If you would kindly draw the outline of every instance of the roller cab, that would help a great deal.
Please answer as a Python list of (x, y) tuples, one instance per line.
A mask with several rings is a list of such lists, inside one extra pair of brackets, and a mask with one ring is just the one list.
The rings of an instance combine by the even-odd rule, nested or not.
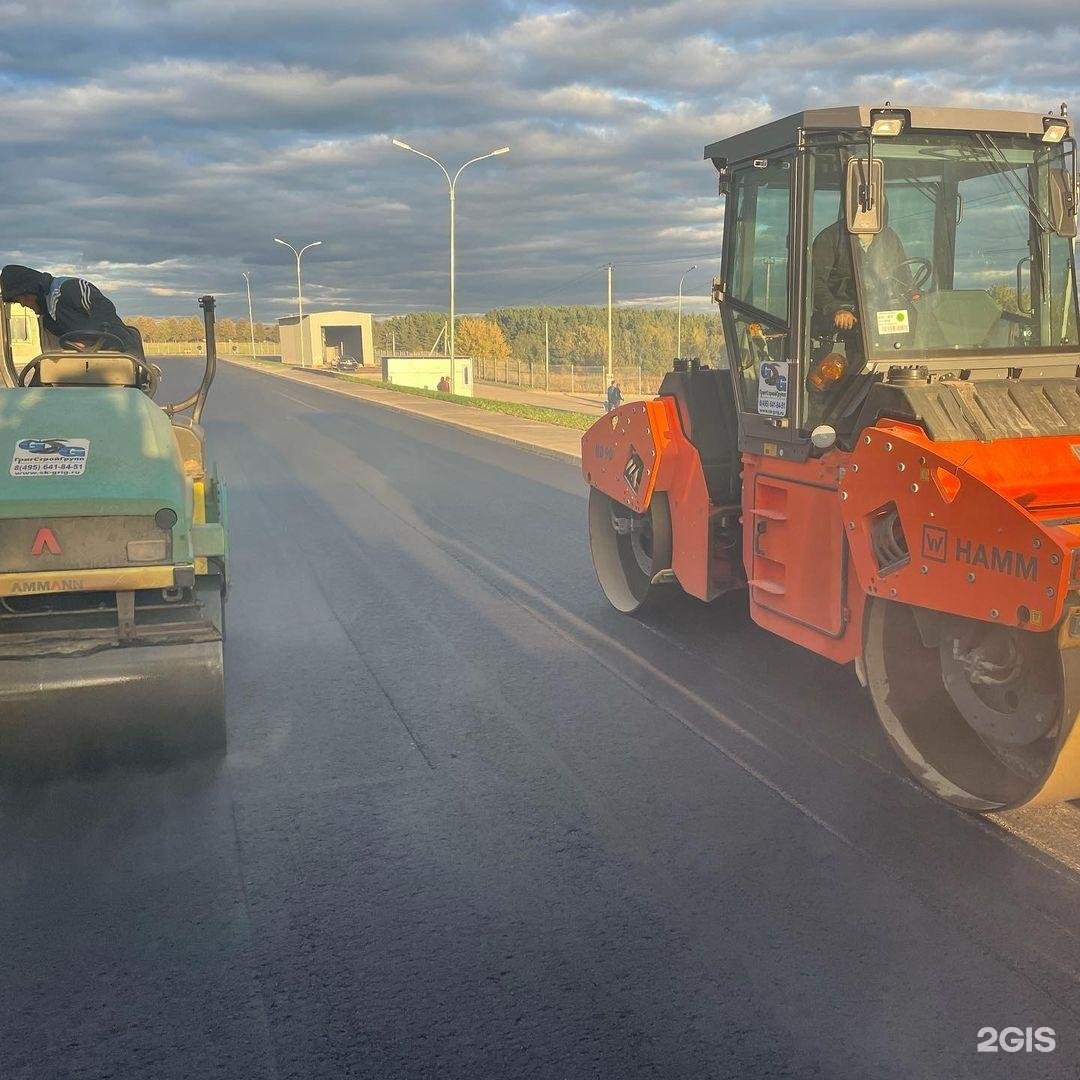
[(884, 105), (806, 111), (707, 146), (726, 203), (722, 268), (712, 287), (724, 324), (726, 354), (712, 370), (678, 359), (653, 402), (629, 403), (596, 423), (583, 439), (583, 470), (590, 487), (590, 539), (599, 582), (616, 608), (638, 612), (675, 587), (705, 601), (741, 585), (756, 623), (839, 663), (851, 663), (869, 691), (889, 742), (926, 788), (960, 807), (984, 810), (1080, 797), (1080, 747), (1073, 733), (1080, 702), (1080, 371), (1073, 239), (1076, 233), (1074, 147), (1069, 116)]
[(38, 357), (19, 372), (4, 362), (6, 388), (0, 394), (0, 627), (0, 776), (7, 780), (54, 776), (75, 769), (122, 762), (156, 763), (225, 746), (223, 648), (227, 561), (225, 490), (208, 459), (199, 418), (214, 372), (213, 297), (204, 297), (209, 353), (201, 387), (189, 400), (161, 407), (152, 400), (161, 372), (140, 359), (107, 350), (105, 341), (82, 341), (83, 351), (64, 349)]

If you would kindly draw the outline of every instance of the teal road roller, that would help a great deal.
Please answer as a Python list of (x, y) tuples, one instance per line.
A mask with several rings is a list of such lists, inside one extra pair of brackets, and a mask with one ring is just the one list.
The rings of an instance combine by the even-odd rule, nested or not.
[(123, 763), (157, 764), (225, 749), (223, 648), (228, 546), (225, 490), (207, 453), (201, 418), (215, 373), (214, 297), (200, 297), (206, 332), (205, 368), (197, 390), (174, 404), (157, 404), (161, 369), (126, 353), (110, 334), (80, 332), (17, 368), (12, 359), (6, 305), (0, 305), (0, 459), (0, 778), (18, 780)]

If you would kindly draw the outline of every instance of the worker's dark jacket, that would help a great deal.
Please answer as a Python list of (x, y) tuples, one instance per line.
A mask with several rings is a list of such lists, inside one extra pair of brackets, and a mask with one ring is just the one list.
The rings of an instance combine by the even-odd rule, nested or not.
[[(856, 313), (858, 305), (852, 263), (852, 239), (842, 222), (836, 222), (822, 231), (814, 240), (812, 248), (814, 322), (823, 329), (831, 326), (836, 312), (846, 309)], [(873, 239), (868, 249), (858, 253), (864, 264), (864, 284), (879, 295), (867, 297), (872, 305), (879, 307), (892, 304), (896, 291), (911, 287), (911, 279), (906, 267), (897, 271), (896, 267), (905, 260), (906, 254), (899, 236), (886, 226)]]
[(107, 338), (102, 345), (104, 349), (117, 348), (144, 360), (141, 336), (138, 330), (123, 323), (113, 303), (92, 283), (80, 278), (63, 278), (50, 276), (50, 281), (45, 296), (42, 313), (42, 324), (46, 331), (57, 337), (71, 332), (91, 330), (106, 331), (119, 339), (119, 345)]
[(106, 338), (101, 347), (108, 350), (119, 349), (144, 360), (142, 341), (138, 330), (123, 323), (111, 301), (92, 283), (81, 278), (59, 277), (24, 266), (12, 264), (4, 267), (0, 275), (0, 291), (6, 300), (29, 294), (35, 295), (39, 302), (42, 328), (46, 335), (55, 339), (69, 333), (84, 331), (105, 331), (116, 337), (116, 342)]

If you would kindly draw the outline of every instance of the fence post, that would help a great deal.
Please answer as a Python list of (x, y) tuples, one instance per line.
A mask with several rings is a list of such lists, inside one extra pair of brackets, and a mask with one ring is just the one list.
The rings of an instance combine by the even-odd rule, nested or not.
[(570, 392), (573, 393), (574, 391), (574, 364), (571, 359), (570, 366)]
[(638, 394), (641, 395), (642, 391), (642, 366), (639, 362), (638, 367)]

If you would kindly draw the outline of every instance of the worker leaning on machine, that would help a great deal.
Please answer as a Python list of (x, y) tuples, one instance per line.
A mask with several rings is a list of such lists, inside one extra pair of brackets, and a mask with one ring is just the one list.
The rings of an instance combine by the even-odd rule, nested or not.
[[(44, 331), (57, 338), (82, 331), (110, 334), (117, 339), (117, 348), (140, 359), (145, 360), (141, 336), (137, 329), (123, 323), (114, 305), (94, 284), (81, 278), (55, 276), (17, 264), (8, 264), (0, 272), (0, 295), (5, 302), (17, 302), (39, 315)], [(106, 348), (113, 348), (110, 342), (104, 342)]]

